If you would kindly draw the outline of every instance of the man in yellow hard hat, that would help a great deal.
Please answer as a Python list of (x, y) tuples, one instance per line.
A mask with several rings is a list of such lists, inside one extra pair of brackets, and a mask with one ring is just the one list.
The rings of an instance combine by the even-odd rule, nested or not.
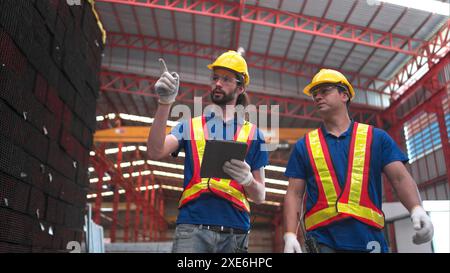
[[(165, 132), (166, 124), (171, 106), (175, 99), (178, 92), (179, 78), (176, 73), (169, 73), (166, 68), (154, 88), (159, 95), (159, 104), (148, 140), (148, 156), (153, 159), (159, 160), (171, 155), (175, 157), (182, 148), (185, 152), (184, 179), (184, 189), (179, 202), (179, 211), (172, 252), (246, 252), (248, 247), (248, 235), (250, 228), (250, 210), (249, 199), (256, 203), (262, 203), (265, 199), (264, 168), (268, 163), (268, 153), (261, 147), (264, 143), (264, 138), (260, 130), (253, 124), (243, 119), (236, 118), (234, 108), (240, 104), (245, 106), (248, 102), (245, 92), (250, 80), (245, 60), (237, 51), (229, 51), (224, 53), (208, 66), (211, 71), (211, 92), (210, 96), (213, 103), (222, 113), (209, 113), (180, 122), (167, 136)], [(248, 143), (245, 161), (233, 159), (224, 164), (223, 169), (232, 179), (200, 177), (200, 172), (206, 139), (231, 140)]]
[[(378, 128), (351, 120), (348, 111), (348, 104), (355, 96), (354, 89), (342, 73), (329, 69), (322, 69), (313, 78), (312, 82), (304, 88), (304, 93), (312, 98), (323, 123), (321, 127), (308, 133), (296, 143), (284, 174), (290, 179), (284, 203), (284, 216), (286, 231), (284, 236), (285, 244), (285, 252), (302, 252), (296, 235), (299, 217), (302, 217), (301, 231), (306, 230), (306, 249), (311, 252), (388, 252), (388, 247), (383, 233), (384, 223), (384, 215), (381, 208), (382, 200), (382, 188), (381, 175), (385, 173), (402, 203), (409, 210), (416, 233), (413, 238), (414, 243), (419, 244), (431, 241), (433, 234), (433, 226), (430, 219), (421, 205), (421, 201), (416, 184), (404, 165), (409, 160), (386, 132)], [(300, 207), (305, 214), (300, 216)]]

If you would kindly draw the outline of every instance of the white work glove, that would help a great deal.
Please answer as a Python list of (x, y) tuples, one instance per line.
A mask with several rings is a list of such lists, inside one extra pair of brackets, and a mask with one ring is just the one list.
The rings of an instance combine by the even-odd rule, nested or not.
[(416, 244), (422, 244), (427, 242), (431, 240), (433, 237), (434, 230), (433, 225), (430, 218), (425, 211), (422, 206), (415, 206), (411, 211), (411, 221), (413, 222), (413, 226), (416, 231), (415, 235), (413, 237), (413, 243)]
[(284, 253), (302, 253), (302, 251), (300, 245), (300, 244), (297, 239), (297, 235), (291, 232), (286, 232), (283, 238), (284, 238), (285, 245), (284, 249)]
[(231, 159), (231, 160), (224, 163), (223, 167), (223, 171), (229, 175), (238, 183), (243, 186), (247, 186), (251, 184), (253, 181), (253, 175), (252, 175), (250, 166), (244, 161), (237, 160), (235, 159)]
[(178, 93), (179, 85), (179, 75), (175, 72), (170, 73), (167, 68), (164, 59), (159, 58), (162, 74), (158, 80), (155, 85), (155, 90), (159, 97), (159, 103), (164, 104), (170, 104), (174, 102), (176, 97)]

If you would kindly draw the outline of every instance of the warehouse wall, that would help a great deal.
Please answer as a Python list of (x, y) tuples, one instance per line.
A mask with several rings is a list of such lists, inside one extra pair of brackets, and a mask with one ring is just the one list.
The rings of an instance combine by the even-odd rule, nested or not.
[(102, 49), (102, 37), (90, 5), (85, 1), (81, 1), (81, 5), (69, 6), (65, 0), (1, 0), (0, 5), (0, 194), (0, 252), (44, 252), (66, 251), (67, 241), (81, 241), (82, 237), (88, 180), (87, 169), (90, 149), (96, 125), (95, 110), (99, 87), (98, 77)]
[(410, 172), (416, 182), (419, 186), (423, 183), (439, 177), (444, 177), (434, 185), (436, 186), (428, 187), (424, 187), (419, 189), (421, 196), (423, 200), (448, 200), (450, 195), (449, 185), (448, 181), (445, 176), (447, 172), (445, 165), (445, 160), (442, 148), (441, 148), (423, 157), (418, 159), (412, 163), (407, 165)]

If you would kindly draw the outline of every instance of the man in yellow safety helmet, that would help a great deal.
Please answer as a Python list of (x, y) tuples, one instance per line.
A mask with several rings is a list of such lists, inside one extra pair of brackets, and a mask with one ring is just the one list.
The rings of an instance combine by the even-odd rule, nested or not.
[[(303, 92), (312, 98), (318, 113), (323, 121), (321, 127), (308, 133), (296, 143), (284, 174), (290, 179), (284, 203), (284, 217), (286, 232), (284, 236), (285, 252), (302, 252), (297, 236), (298, 218), (302, 218), (301, 229), (306, 230), (305, 247), (309, 252), (388, 252), (388, 248), (383, 232), (385, 218), (381, 208), (382, 200), (382, 188), (381, 175), (385, 173), (403, 205), (409, 210), (415, 231), (413, 243), (420, 244), (430, 241), (433, 235), (433, 226), (429, 217), (421, 205), (421, 201), (416, 184), (403, 164), (409, 160), (389, 135), (383, 130), (350, 119), (347, 106), (355, 96), (355, 91), (344, 75), (337, 71), (329, 69), (321, 69), (313, 78), (311, 83), (305, 87)], [(300, 211), (305, 212), (300, 216)]]
[[(248, 105), (248, 98), (244, 92), (250, 81), (246, 61), (238, 52), (231, 50), (222, 54), (208, 67), (211, 71), (211, 100), (221, 113), (209, 113), (180, 122), (168, 135), (164, 134), (170, 109), (178, 93), (179, 77), (176, 73), (169, 73), (163, 62), (164, 72), (155, 85), (155, 90), (159, 95), (159, 103), (147, 144), (149, 158), (160, 160), (170, 155), (175, 156), (184, 148), (185, 156), (183, 192), (179, 201), (179, 211), (172, 252), (247, 252), (250, 226), (250, 210), (249, 199), (256, 203), (262, 203), (265, 199), (264, 168), (268, 163), (268, 152), (263, 150), (264, 138), (260, 130), (246, 120), (235, 117), (235, 105)], [(224, 164), (223, 169), (232, 179), (200, 177), (200, 172), (206, 139), (231, 140), (247, 143), (247, 152), (244, 161), (232, 159)]]

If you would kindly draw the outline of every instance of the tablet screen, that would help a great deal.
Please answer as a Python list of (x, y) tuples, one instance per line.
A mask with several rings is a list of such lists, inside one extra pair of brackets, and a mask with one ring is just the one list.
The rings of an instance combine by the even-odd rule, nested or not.
[(230, 141), (220, 140), (206, 140), (205, 150), (202, 162), (200, 176), (203, 178), (218, 178), (233, 179), (223, 171), (223, 166), (226, 161), (230, 161), (231, 159), (235, 159), (243, 161), (245, 158), (247, 147), (247, 143), (243, 142)]

